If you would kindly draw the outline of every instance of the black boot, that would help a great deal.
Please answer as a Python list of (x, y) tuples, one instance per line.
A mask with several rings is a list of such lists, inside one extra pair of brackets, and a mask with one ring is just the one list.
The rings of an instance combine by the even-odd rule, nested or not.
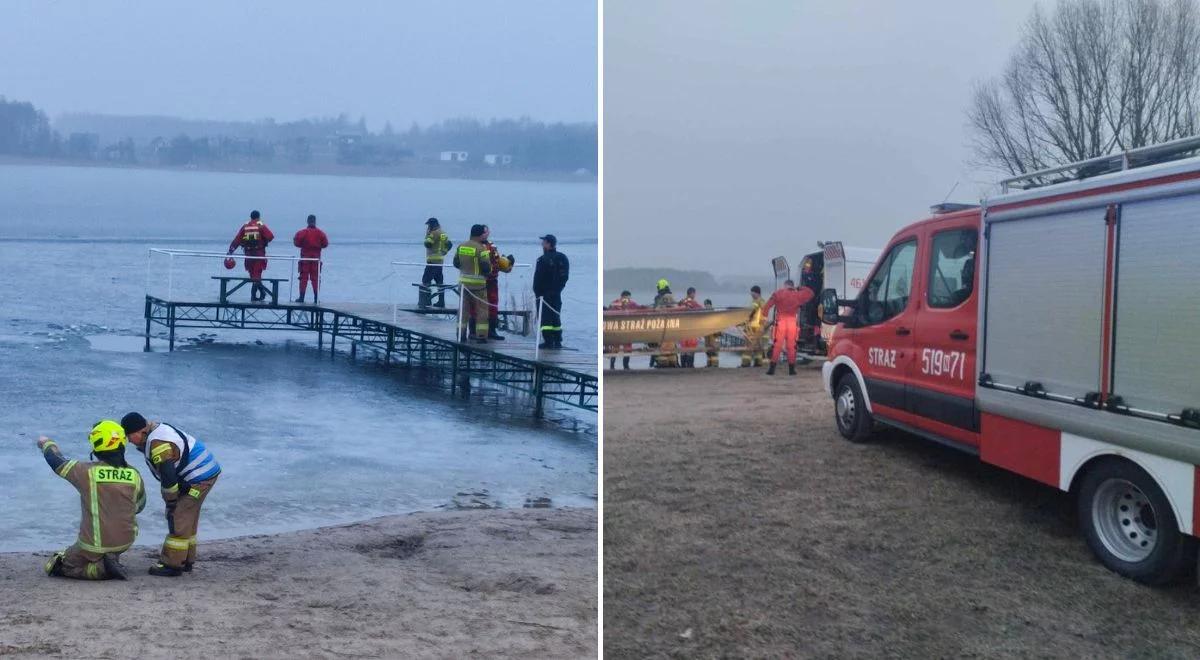
[(768, 375), (775, 375), (776, 364), (777, 363), (771, 362), (766, 373)]
[(47, 576), (62, 576), (63, 574), (62, 569), (65, 556), (63, 552), (56, 552), (46, 563), (44, 567)]
[(302, 294), (294, 301), (297, 303), (303, 304), (305, 302), (305, 298), (304, 294)]
[(110, 579), (123, 580), (128, 580), (123, 568), (114, 556), (109, 554), (105, 554), (102, 559), (102, 563), (106, 573)]
[(622, 358), (623, 369), (628, 370), (630, 369), (630, 357), (627, 356)]
[(505, 340), (505, 337), (499, 334), (497, 330), (498, 322), (498, 318), (489, 318), (489, 327), (488, 338), (494, 340)]
[(152, 575), (166, 577), (177, 577), (183, 574), (181, 569), (169, 566), (161, 562), (159, 562), (150, 568), (148, 572)]
[(793, 376), (797, 374), (796, 373), (795, 363), (789, 363), (789, 375)]
[(615, 370), (616, 358), (614, 358), (616, 357), (610, 358), (610, 370)]

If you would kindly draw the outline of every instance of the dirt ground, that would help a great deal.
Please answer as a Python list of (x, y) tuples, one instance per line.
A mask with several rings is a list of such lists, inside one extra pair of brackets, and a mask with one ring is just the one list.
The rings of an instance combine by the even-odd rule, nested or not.
[(192, 574), (170, 580), (145, 574), (157, 553), (137, 546), (123, 557), (130, 581), (86, 582), (46, 577), (41, 569), (43, 554), (0, 553), (0, 655), (94, 658), (171, 657), (257, 658), (531, 657), (595, 657), (597, 645), (597, 511), (580, 509), (523, 509), (413, 514), (295, 533), (200, 543), (199, 563)]
[(1152, 589), (1114, 575), (1093, 559), (1077, 529), (1072, 499), (1066, 494), (979, 462), (976, 458), (900, 432), (886, 432), (861, 446), (840, 439), (817, 367), (807, 367), (797, 377), (767, 376), (759, 369), (606, 372), (604, 439), (604, 649), (609, 657), (997, 657), (1200, 657), (1200, 595), (1194, 585)]

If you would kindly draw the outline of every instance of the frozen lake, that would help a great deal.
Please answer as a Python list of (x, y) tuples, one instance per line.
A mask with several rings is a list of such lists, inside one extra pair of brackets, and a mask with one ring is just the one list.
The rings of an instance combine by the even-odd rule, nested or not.
[[(574, 266), (564, 305), (567, 344), (595, 346), (596, 190), (591, 185), (164, 172), (159, 171), (3, 166), (0, 170), (0, 341), (0, 495), (0, 551), (50, 548), (71, 542), (78, 524), (78, 502), (69, 485), (51, 474), (32, 443), (41, 432), (56, 438), (70, 457), (87, 457), (86, 430), (101, 417), (116, 418), (131, 409), (164, 419), (205, 440), (224, 468), (202, 521), (201, 538), (297, 529), (385, 514), (466, 505), (518, 507), (530, 499), (549, 498), (554, 505), (594, 506), (597, 489), (596, 415), (565, 413), (537, 422), (520, 406), (503, 406), (503, 391), (466, 400), (451, 398), (427, 373), (386, 371), (371, 362), (319, 354), (310, 335), (220, 330), (175, 352), (140, 353), (143, 299), (148, 272), (156, 283), (165, 266), (146, 259), (150, 247), (223, 251), (249, 208), (259, 208), (276, 233), (280, 254), (294, 254), (289, 238), (311, 211), (331, 237), (325, 299), (387, 301), (390, 296), (415, 296), (410, 274), (389, 268), (389, 260), (420, 260), (424, 217), (439, 216), (457, 242), (473, 222), (488, 223), (500, 248), (528, 264), (539, 252), (537, 234), (554, 231)], [(174, 265), (175, 285), (208, 296), (207, 264)], [(151, 497), (139, 542), (156, 544), (165, 532), (161, 500)], [(507, 285), (517, 296), (528, 283), (516, 276)], [(286, 276), (284, 262), (274, 262), (267, 275)], [(150, 478), (135, 451), (130, 462)], [(198, 340), (201, 330), (183, 332), (183, 337)]]

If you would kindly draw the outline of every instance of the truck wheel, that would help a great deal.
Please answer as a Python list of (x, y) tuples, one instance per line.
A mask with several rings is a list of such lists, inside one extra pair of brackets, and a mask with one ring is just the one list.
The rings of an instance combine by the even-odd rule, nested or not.
[(834, 394), (835, 410), (835, 417), (839, 432), (844, 438), (853, 442), (863, 442), (867, 440), (873, 427), (873, 420), (871, 414), (867, 409), (865, 401), (856, 378), (853, 373), (848, 373), (839, 380)]
[(1080, 487), (1077, 503), (1080, 521), (1089, 547), (1105, 566), (1116, 573), (1146, 584), (1159, 585), (1174, 581), (1194, 566), (1196, 554), (1195, 540), (1181, 532), (1166, 496), (1152, 477), (1139, 466), (1124, 460), (1110, 460), (1099, 464), (1085, 475)]

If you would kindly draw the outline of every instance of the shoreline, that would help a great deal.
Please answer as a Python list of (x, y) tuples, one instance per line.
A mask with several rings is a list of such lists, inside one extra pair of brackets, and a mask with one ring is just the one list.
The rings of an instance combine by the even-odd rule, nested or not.
[(333, 176), (357, 178), (392, 178), (409, 179), (490, 181), (511, 182), (596, 184), (598, 180), (594, 174), (580, 176), (565, 172), (539, 172), (527, 170), (497, 170), (487, 169), (465, 173), (461, 170), (453, 171), (436, 166), (430, 167), (417, 165), (392, 168), (387, 170), (375, 168), (360, 169), (355, 167), (332, 164), (316, 167), (295, 167), (291, 166), (246, 168), (233, 165), (181, 166), (177, 167), (137, 163), (118, 163), (103, 161), (86, 161), (40, 157), (24, 157), (5, 154), (0, 156), (0, 165), (53, 166), (63, 167), (162, 171), (181, 173), (220, 173), (315, 176)]
[[(195, 571), (179, 578), (156, 578), (145, 573), (157, 556), (156, 545), (137, 544), (122, 556), (129, 581), (90, 582), (46, 577), (40, 568), (49, 552), (0, 552), (0, 581), (8, 597), (0, 609), (0, 653), (94, 657), (168, 656), (189, 647), (224, 657), (460, 657), (476, 653), (490, 657), (569, 657), (595, 655), (597, 646), (597, 509), (535, 509), (531, 508), (410, 513), (293, 532), (235, 537), (201, 542)], [(180, 598), (185, 599), (186, 625), (179, 625)], [(165, 615), (170, 634), (161, 634)], [(96, 618), (116, 606), (112, 615)]]

